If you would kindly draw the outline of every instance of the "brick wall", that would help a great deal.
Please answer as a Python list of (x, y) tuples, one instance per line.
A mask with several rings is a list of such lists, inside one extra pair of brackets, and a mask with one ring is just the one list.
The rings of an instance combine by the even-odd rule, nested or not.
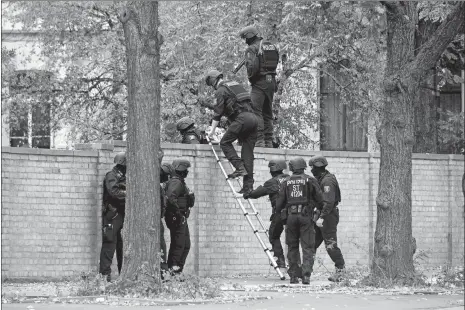
[[(9, 278), (32, 277), (55, 277), (66, 276), (88, 270), (97, 264), (100, 247), (100, 215), (101, 183), (106, 172), (112, 167), (114, 154), (125, 149), (125, 143), (120, 141), (110, 141), (89, 145), (76, 145), (77, 151), (44, 150), (2, 147), (2, 274)], [(231, 193), (209, 147), (201, 145), (163, 144), (165, 161), (169, 162), (180, 157), (188, 158), (193, 164), (186, 182), (196, 195), (196, 205), (189, 219), (192, 247), (186, 265), (186, 271), (201, 275), (262, 274), (275, 272), (269, 267), (267, 259)], [(426, 251), (429, 256), (423, 263), (427, 266), (448, 265), (464, 265), (464, 237), (463, 196), (461, 190), (461, 179), (464, 169), (463, 157), (454, 155), (433, 155), (413, 154), (413, 233), (417, 240), (418, 251)], [(348, 266), (359, 264), (367, 265), (372, 255), (373, 238), (376, 221), (376, 201), (379, 167), (379, 155), (375, 153), (325, 152), (267, 149), (257, 148), (255, 156), (256, 187), (269, 178), (267, 163), (270, 159), (290, 159), (296, 156), (302, 156), (306, 159), (317, 153), (327, 156), (329, 163), (328, 169), (338, 177), (342, 193), (342, 202), (340, 206), (339, 242)], [(267, 197), (253, 201), (261, 214), (267, 227), (271, 211)], [(322, 247), (317, 253), (316, 270), (333, 269), (332, 263)], [(169, 246), (169, 230), (165, 230), (165, 238)], [(232, 170), (227, 163), (227, 172)]]

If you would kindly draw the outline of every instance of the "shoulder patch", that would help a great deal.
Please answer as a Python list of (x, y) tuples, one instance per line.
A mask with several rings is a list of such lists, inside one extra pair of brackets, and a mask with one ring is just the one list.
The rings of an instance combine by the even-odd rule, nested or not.
[(188, 136), (190, 140), (193, 140), (197, 138), (193, 135), (190, 135)]
[(324, 191), (325, 193), (329, 193), (330, 191), (330, 186), (324, 186)]

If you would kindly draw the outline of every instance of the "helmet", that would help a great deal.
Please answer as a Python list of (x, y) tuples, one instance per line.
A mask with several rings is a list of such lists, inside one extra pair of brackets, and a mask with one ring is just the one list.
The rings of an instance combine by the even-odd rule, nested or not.
[(191, 166), (189, 161), (185, 159), (178, 159), (173, 161), (172, 165), (175, 171), (185, 171)]
[(126, 153), (124, 152), (119, 152), (121, 153), (117, 153), (114, 159), (114, 163), (118, 165), (126, 166)]
[(321, 167), (325, 167), (329, 164), (324, 156), (313, 156), (309, 161), (309, 166)]
[(243, 39), (249, 39), (255, 36), (258, 36), (258, 31), (256, 27), (251, 25), (249, 26), (243, 27), (239, 33), (239, 36)]
[(213, 86), (218, 78), (223, 78), (223, 74), (217, 70), (211, 70), (206, 74), (205, 81), (208, 86)]
[(176, 124), (176, 128), (178, 131), (182, 131), (187, 129), (193, 125), (194, 125), (194, 120), (188, 117), (182, 117)]
[(168, 163), (163, 163), (160, 167), (164, 174), (172, 176), (174, 173), (174, 169), (172, 165)]
[(287, 165), (285, 161), (283, 160), (270, 160), (268, 166), (270, 168), (270, 172), (283, 171), (281, 170), (287, 169)]
[(289, 161), (289, 167), (291, 171), (295, 171), (297, 170), (304, 169), (308, 166), (307, 165), (305, 161), (302, 157), (297, 157)]

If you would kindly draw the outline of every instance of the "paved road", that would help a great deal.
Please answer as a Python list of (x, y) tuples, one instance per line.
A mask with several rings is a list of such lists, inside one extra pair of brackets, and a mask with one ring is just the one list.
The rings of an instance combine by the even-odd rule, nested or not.
[(451, 295), (447, 296), (431, 295), (375, 296), (332, 294), (300, 293), (294, 294), (270, 292), (260, 292), (256, 294), (264, 296), (270, 296), (272, 299), (258, 300), (252, 300), (231, 304), (209, 304), (181, 305), (175, 306), (171, 305), (159, 306), (117, 306), (89, 304), (3, 304), (1, 309), (8, 310), (14, 310), (18, 309), (29, 310), (112, 310), (124, 308), (135, 310), (191, 310), (195, 309), (208, 310), (279, 310), (279, 309), (302, 310), (339, 309), (373, 309), (377, 310), (408, 309), (439, 309), (456, 310), (464, 308), (464, 297), (461, 295)]

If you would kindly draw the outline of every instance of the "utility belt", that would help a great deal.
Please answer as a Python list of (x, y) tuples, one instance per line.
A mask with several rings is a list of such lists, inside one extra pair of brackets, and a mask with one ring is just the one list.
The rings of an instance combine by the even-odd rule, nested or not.
[(287, 207), (287, 214), (298, 214), (305, 213), (304, 215), (310, 214), (312, 211), (309, 206), (305, 205), (292, 205)]
[(252, 112), (252, 109), (244, 108), (240, 108), (238, 109), (233, 113), (229, 116), (229, 118), (232, 122), (233, 121), (242, 113), (247, 112)]

